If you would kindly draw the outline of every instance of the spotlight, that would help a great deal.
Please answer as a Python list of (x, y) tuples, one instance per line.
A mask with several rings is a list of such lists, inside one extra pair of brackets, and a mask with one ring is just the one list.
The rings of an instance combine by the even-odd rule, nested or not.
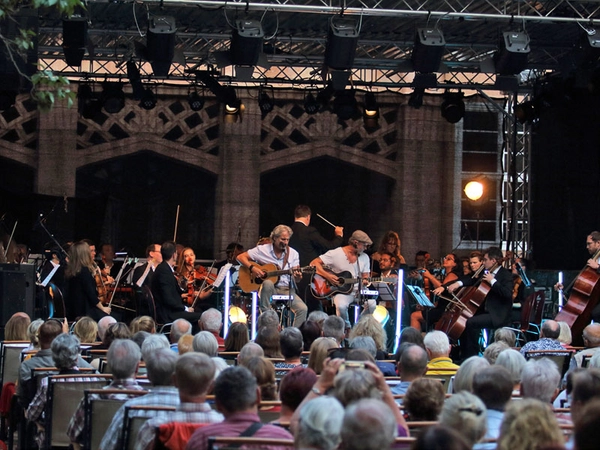
[(147, 39), (147, 58), (150, 62), (155, 76), (167, 77), (175, 54), (175, 45), (176, 27), (174, 17), (166, 16), (154, 16), (151, 20), (148, 26)]
[(532, 123), (537, 117), (537, 111), (535, 105), (532, 101), (527, 101), (520, 104), (514, 106), (514, 114), (518, 121), (522, 124), (528, 123)]
[(423, 102), (424, 89), (422, 88), (415, 88), (413, 92), (410, 96), (409, 98), (408, 105), (416, 109), (418, 109), (422, 106)]
[(480, 200), (483, 196), (484, 192), (484, 185), (481, 181), (473, 180), (465, 184), (464, 190), (465, 194), (470, 201), (476, 202)]
[(199, 95), (197, 91), (192, 91), (188, 96), (188, 102), (190, 107), (192, 111), (200, 111), (203, 107), (205, 102), (204, 98)]
[(341, 18), (335, 16), (330, 19), (330, 25), (328, 31), (328, 35), (327, 44), (325, 52), (325, 63), (329, 68), (339, 70), (347, 70), (351, 69), (354, 61), (359, 35), (358, 23), (355, 19)]
[(88, 26), (87, 19), (83, 17), (72, 17), (69, 19), (63, 19), (63, 41), (62, 45), (66, 62), (70, 66), (81, 66), (87, 44), (87, 36)]
[(128, 78), (132, 86), (133, 98), (135, 100), (139, 100), (142, 98), (144, 90), (139, 69), (136, 64), (133, 60), (129, 60), (126, 66)]
[(441, 106), (441, 111), (442, 117), (446, 119), (450, 123), (454, 124), (459, 122), (464, 116), (465, 112), (465, 105), (463, 100), (464, 94), (461, 92), (457, 93), (444, 93), (444, 100)]
[(232, 35), (230, 49), (230, 57), (233, 64), (238, 65), (253, 66), (257, 64), (262, 49), (264, 34), (261, 23), (255, 20), (237, 20)]
[(370, 92), (366, 92), (364, 99), (364, 111), (363, 113), (365, 117), (374, 118), (379, 118), (379, 107), (374, 93)]
[(150, 110), (154, 109), (156, 105), (156, 98), (153, 92), (150, 88), (146, 88), (143, 92), (143, 93), (139, 106), (143, 108), (143, 109)]
[(511, 31), (503, 33), (503, 39), (500, 45), (500, 49), (495, 53), (493, 58), (495, 65), (495, 73), (501, 75), (514, 75), (523, 71), (527, 65), (528, 55), (530, 51), (530, 38), (526, 32), (515, 32)]
[(207, 71), (197, 71), (196, 76), (197, 80), (201, 81), (216, 97), (218, 101), (225, 104), (225, 109), (228, 114), (236, 114), (239, 110), (241, 106), (241, 102), (237, 97), (235, 90), (232, 86), (222, 86), (213, 75), (213, 74)]
[(227, 114), (236, 114), (239, 112), (241, 105), (241, 100), (238, 98), (234, 88), (229, 86), (223, 88), (223, 101), (225, 104), (225, 110)]
[(445, 48), (445, 40), (441, 31), (436, 28), (419, 28), (416, 33), (414, 46), (411, 57), (411, 61), (416, 72), (427, 73), (438, 72)]
[(307, 114), (314, 114), (320, 111), (321, 107), (321, 105), (315, 98), (313, 94), (309, 92), (305, 97), (304, 102), (304, 109)]
[(124, 108), (125, 104), (125, 95), (123, 91), (123, 87), (121, 83), (113, 82), (103, 82), (102, 105), (107, 113), (112, 114), (120, 112)]
[(264, 116), (270, 112), (274, 109), (274, 105), (272, 100), (270, 96), (261, 88), (258, 98), (258, 104), (263, 116)]
[(228, 315), (230, 323), (240, 322), (243, 323), (247, 323), (247, 316), (245, 312), (239, 307), (235, 306), (231, 306), (229, 310), (229, 315)]
[(85, 83), (87, 84), (80, 84), (78, 88), (77, 96), (78, 100), (78, 113), (83, 117), (87, 119), (93, 119), (101, 110), (102, 106), (99, 99), (93, 91), (92, 84)]
[(337, 92), (335, 97), (333, 106), (333, 110), (340, 120), (348, 120), (354, 117), (357, 111), (357, 102), (355, 96), (355, 91), (352, 89)]

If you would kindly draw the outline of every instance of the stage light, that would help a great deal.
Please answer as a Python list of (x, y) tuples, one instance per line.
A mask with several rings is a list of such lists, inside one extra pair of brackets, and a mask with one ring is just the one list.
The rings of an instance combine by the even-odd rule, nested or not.
[(337, 115), (339, 119), (344, 120), (351, 120), (358, 111), (357, 106), (357, 102), (355, 96), (355, 91), (352, 89), (337, 92), (333, 103), (333, 112)]
[(325, 63), (329, 68), (339, 70), (347, 70), (351, 69), (354, 61), (359, 35), (358, 23), (355, 19), (343, 18), (334, 15), (330, 20), (327, 43), (325, 53)]
[(63, 19), (63, 40), (62, 45), (66, 62), (70, 66), (81, 66), (87, 44), (88, 23), (86, 18), (82, 17), (72, 17), (68, 19)]
[(445, 49), (445, 40), (441, 30), (434, 28), (418, 28), (416, 33), (414, 46), (412, 51), (411, 60), (414, 71), (424, 73), (438, 72), (439, 68)]
[(374, 92), (367, 92), (364, 97), (364, 116), (372, 118), (379, 118), (379, 108)]
[(227, 114), (232, 115), (238, 113), (241, 107), (241, 100), (238, 99), (235, 89), (231, 86), (222, 86), (213, 75), (213, 74), (206, 71), (197, 71), (196, 76), (197, 80), (202, 82), (215, 96), (219, 102), (225, 104), (225, 110)]
[(409, 98), (408, 105), (414, 108), (414, 109), (418, 109), (422, 106), (423, 102), (424, 89), (422, 88), (415, 88), (413, 92), (410, 96)]
[(156, 98), (151, 88), (146, 88), (143, 92), (143, 93), (139, 106), (146, 110), (151, 110), (155, 108), (156, 104), (157, 103)]
[(230, 54), (231, 62), (236, 65), (249, 66), (253, 66), (257, 64), (260, 54), (262, 50), (264, 34), (260, 21), (244, 19), (235, 21), (235, 27), (232, 32), (232, 36), (230, 48)]
[(521, 124), (530, 123), (534, 121), (537, 117), (537, 113), (536, 108), (534, 102), (530, 101), (527, 101), (520, 104), (515, 105), (514, 110), (514, 114), (517, 119)]
[(205, 102), (204, 98), (199, 95), (197, 91), (194, 91), (189, 93), (188, 98), (188, 103), (192, 111), (200, 111), (203, 107)]
[(229, 315), (228, 315), (230, 324), (231, 323), (237, 323), (235, 322), (247, 323), (247, 316), (245, 312), (239, 307), (235, 306), (231, 306), (229, 310)]
[(151, 64), (155, 76), (167, 77), (175, 54), (175, 43), (176, 31), (175, 18), (168, 16), (155, 16), (150, 19), (147, 32), (146, 57)]
[(501, 41), (499, 50), (495, 53), (493, 58), (495, 66), (495, 73), (501, 75), (514, 75), (519, 73), (526, 69), (528, 59), (528, 55), (530, 51), (530, 39), (526, 32), (520, 32), (511, 31), (503, 33), (503, 40)]
[(304, 109), (307, 114), (314, 114), (320, 111), (321, 105), (315, 98), (313, 94), (310, 92), (305, 96), (304, 103)]
[(446, 119), (450, 123), (454, 124), (459, 122), (464, 116), (465, 112), (465, 105), (463, 99), (464, 95), (462, 92), (456, 93), (448, 93), (448, 92), (444, 94), (444, 100), (441, 105), (441, 111), (442, 117)]
[(373, 313), (373, 317), (383, 326), (385, 326), (389, 320), (390, 316), (388, 311), (385, 307), (381, 305), (377, 305)]
[(265, 92), (261, 86), (259, 93), (258, 100), (259, 107), (262, 113), (263, 117), (274, 109), (274, 105), (273, 101), (269, 95)]
[(102, 106), (98, 97), (93, 90), (93, 85), (90, 83), (79, 84), (77, 93), (78, 103), (78, 113), (83, 117), (87, 119), (93, 119), (101, 110)]
[(476, 202), (480, 200), (483, 196), (484, 192), (484, 186), (482, 182), (474, 180), (475, 181), (469, 181), (465, 186), (464, 190), (465, 194), (470, 201)]
[(132, 86), (132, 92), (134, 100), (139, 100), (142, 98), (144, 91), (143, 85), (141, 81), (141, 75), (136, 63), (132, 60), (129, 60), (126, 65), (127, 73), (129, 81)]
[(104, 82), (103, 85), (102, 99), (101, 102), (103, 107), (107, 113), (112, 114), (120, 112), (124, 108), (125, 104), (125, 95), (123, 91), (122, 83), (116, 82)]

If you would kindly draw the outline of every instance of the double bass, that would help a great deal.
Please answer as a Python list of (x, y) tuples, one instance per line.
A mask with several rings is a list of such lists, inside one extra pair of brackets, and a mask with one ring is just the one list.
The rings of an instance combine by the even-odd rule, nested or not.
[[(577, 346), (583, 346), (583, 329), (590, 323), (592, 311), (598, 303), (600, 299), (600, 274), (595, 270), (586, 265), (571, 284), (572, 288), (567, 302), (555, 317), (555, 321), (564, 321), (570, 326), (573, 339), (572, 345)], [(593, 255), (592, 259), (597, 260), (600, 256), (600, 249)]]

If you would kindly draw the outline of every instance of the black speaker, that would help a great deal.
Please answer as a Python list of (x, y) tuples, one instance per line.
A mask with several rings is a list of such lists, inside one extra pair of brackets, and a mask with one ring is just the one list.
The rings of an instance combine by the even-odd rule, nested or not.
[(0, 326), (2, 329), (2, 335), (6, 323), (12, 315), (18, 312), (26, 312), (33, 320), (34, 310), (34, 303), (36, 287), (35, 282), (35, 266), (31, 264), (0, 264)]

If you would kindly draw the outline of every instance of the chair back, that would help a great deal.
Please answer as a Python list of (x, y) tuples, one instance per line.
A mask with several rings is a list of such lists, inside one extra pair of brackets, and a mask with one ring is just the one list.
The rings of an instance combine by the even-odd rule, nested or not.
[(152, 417), (155, 417), (158, 412), (175, 411), (176, 407), (162, 406), (125, 406), (122, 442), (122, 448), (125, 450), (134, 450), (137, 440), (137, 436), (143, 424)]
[(4, 341), (0, 343), (0, 377), (1, 375), (0, 386), (1, 386), (9, 382), (15, 383), (18, 379), (21, 354), (23, 350), (29, 346), (29, 342), (25, 341)]
[(252, 446), (253, 448), (276, 447), (287, 447), (292, 448), (294, 447), (294, 443), (292, 439), (279, 439), (271, 438), (249, 437), (241, 437), (237, 436), (235, 437), (209, 437), (208, 442), (208, 449), (213, 450), (238, 449), (241, 447)]
[(536, 359), (545, 358), (549, 359), (555, 363), (558, 369), (561, 374), (561, 380), (568, 370), (571, 358), (574, 352), (567, 350), (533, 350), (531, 351), (525, 352), (525, 357), (527, 360), (532, 359)]
[(258, 408), (258, 413), (260, 420), (264, 423), (268, 423), (278, 419), (280, 415), (281, 405), (281, 401), (261, 401)]
[(543, 290), (538, 290), (540, 291), (536, 291), (531, 295), (533, 296), (531, 312), (527, 322), (528, 324), (537, 328), (538, 334), (541, 325), (543, 313), (545, 302), (545, 294)]
[(187, 443), (195, 431), (208, 424), (202, 423), (172, 422), (160, 425), (157, 429), (154, 450), (185, 450)]

